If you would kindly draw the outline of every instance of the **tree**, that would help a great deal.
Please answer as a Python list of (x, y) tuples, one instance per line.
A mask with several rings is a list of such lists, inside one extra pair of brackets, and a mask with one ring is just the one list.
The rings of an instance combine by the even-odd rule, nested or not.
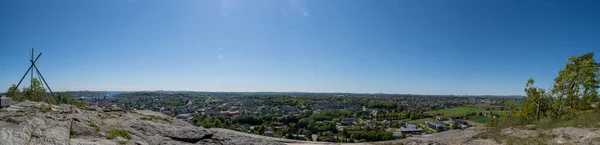
[(59, 93), (57, 93), (58, 99), (60, 104), (71, 104), (71, 102), (70, 95), (66, 93), (57, 92)]
[[(521, 120), (540, 120), (541, 117), (547, 116), (557, 119), (566, 114), (578, 111), (590, 109), (593, 103), (598, 102), (598, 88), (600, 88), (600, 64), (593, 59), (595, 53), (591, 52), (578, 57), (574, 56), (570, 57), (565, 67), (559, 71), (558, 75), (554, 80), (555, 82), (550, 92), (548, 94), (544, 89), (533, 87), (534, 80), (529, 78), (525, 90), (527, 96), (524, 100), (526, 104), (516, 115), (517, 118)], [(514, 113), (515, 108), (510, 108), (511, 114)]]
[[(12, 84), (10, 88), (9, 88), (7, 92), (7, 96), (12, 98), (13, 101), (18, 102), (22, 101), (23, 99), (23, 97), (21, 95), (21, 91), (17, 88), (15, 84)], [(12, 92), (14, 93), (11, 93)]]
[(342, 131), (342, 135), (346, 138), (349, 138), (350, 137), (350, 133), (344, 128)]
[(560, 97), (566, 97), (564, 104), (567, 106), (558, 106), (560, 110), (559, 112), (563, 110), (563, 107), (567, 107), (578, 110), (582, 110), (589, 109), (592, 103), (598, 100), (598, 92), (600, 76), (600, 71), (599, 64), (595, 62), (594, 58), (594, 53), (590, 52), (578, 57), (572, 56), (569, 60), (564, 69), (559, 70), (559, 76), (555, 78), (555, 83), (553, 88), (552, 93)]
[(497, 126), (499, 121), (495, 118), (488, 117), (487, 119), (486, 117), (486, 123), (488, 126), (495, 127)]
[[(511, 100), (506, 102), (506, 106), (508, 107), (509, 111), (509, 116), (516, 116), (517, 112), (516, 105), (515, 106), (514, 101)], [(480, 113), (481, 115), (481, 112)]]
[[(550, 105), (546, 96), (547, 96), (544, 89), (534, 87), (533, 85), (535, 81), (533, 80), (535, 79), (531, 78), (527, 82), (525, 90), (527, 97), (523, 100), (527, 103), (526, 104), (521, 110), (517, 116), (517, 118), (527, 120), (532, 119), (536, 119), (534, 120), (539, 121), (541, 115), (544, 115), (547, 110), (549, 109)], [(530, 117), (534, 117), (535, 118), (530, 118)]]
[(33, 101), (39, 102), (40, 101), (45, 101), (44, 98), (44, 97), (46, 94), (46, 89), (44, 88), (43, 87), (40, 82), (37, 78), (33, 78), (32, 81), (32, 85), (23, 89), (23, 97), (28, 100)]

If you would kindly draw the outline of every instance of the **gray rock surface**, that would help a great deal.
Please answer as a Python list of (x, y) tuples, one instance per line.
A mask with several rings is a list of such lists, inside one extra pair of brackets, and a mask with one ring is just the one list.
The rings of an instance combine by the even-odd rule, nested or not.
[(134, 122), (131, 126), (131, 128), (143, 133), (145, 135), (149, 136), (153, 136), (157, 135), (166, 137), (170, 138), (174, 140), (186, 142), (190, 143), (194, 143), (198, 142), (203, 139), (210, 138), (215, 132), (211, 130), (200, 127), (190, 126), (177, 126), (168, 124), (158, 123), (152, 121), (140, 120), (141, 121)]
[(76, 138), (74, 139), (70, 139), (70, 145), (116, 145), (116, 143), (109, 140), (103, 139), (97, 139), (99, 138), (91, 139), (80, 139)]
[[(120, 144), (159, 145), (204, 144), (208, 145), (217, 144), (221, 145), (224, 144), (254, 144), (259, 145), (268, 144), (301, 143), (312, 143), (308, 142), (282, 139), (258, 136), (241, 133), (230, 133), (230, 131), (220, 129), (214, 130), (195, 126), (185, 122), (172, 118), (161, 113), (145, 110), (130, 112), (115, 107), (107, 109), (95, 107), (85, 107), (82, 109), (69, 105), (51, 105), (41, 102), (23, 101), (4, 108), (0, 109), (0, 145), (111, 145)], [(129, 137), (115, 136), (110, 136), (113, 131), (124, 131)]]

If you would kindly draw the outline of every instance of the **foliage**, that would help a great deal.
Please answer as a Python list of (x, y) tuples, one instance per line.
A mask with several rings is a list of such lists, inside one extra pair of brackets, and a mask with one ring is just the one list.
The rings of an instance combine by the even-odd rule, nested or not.
[(163, 104), (167, 106), (181, 106), (185, 105), (186, 101), (184, 100), (163, 100), (162, 103)]
[(193, 121), (196, 126), (200, 126), (208, 128), (222, 128), (232, 123), (228, 123), (224, 116), (216, 116), (210, 117), (202, 115), (200, 115), (194, 117)]
[(310, 117), (314, 119), (315, 121), (332, 120), (336, 118), (350, 117), (352, 116), (352, 112), (347, 110), (326, 110), (316, 114), (312, 114)]
[(516, 117), (521, 120), (527, 121), (536, 120), (534, 121), (539, 121), (540, 117), (546, 117), (545, 112), (549, 111), (551, 106), (549, 100), (550, 102), (549, 96), (546, 94), (544, 89), (534, 87), (533, 85), (534, 83), (534, 79), (532, 78), (530, 79), (529, 79), (526, 85), (525, 91), (527, 95), (527, 97), (523, 100), (527, 103), (521, 109), (521, 111), (516, 114)]
[(72, 101), (71, 100), (70, 94), (66, 93), (57, 92), (59, 93), (57, 93), (58, 99), (58, 103), (61, 104), (71, 104)]
[(544, 89), (533, 87), (534, 79), (529, 79), (526, 85), (525, 91), (527, 95), (524, 99), (525, 105), (517, 112), (514, 111), (514, 104), (508, 104), (511, 111), (510, 114), (515, 116), (516, 120), (505, 120), (506, 124), (516, 124), (535, 123), (546, 122), (543, 124), (553, 124), (553, 122), (560, 122), (566, 119), (573, 117), (580, 112), (588, 110), (592, 107), (592, 104), (598, 102), (598, 88), (600, 88), (600, 65), (593, 59), (594, 53), (588, 53), (577, 57), (575, 56), (571, 57), (565, 67), (559, 71), (559, 75), (555, 78), (555, 82), (549, 94)]
[(534, 124), (539, 128), (544, 129), (562, 127), (570, 127), (591, 128), (595, 128), (600, 127), (600, 120), (597, 119), (600, 118), (600, 110), (588, 110), (590, 111), (585, 111), (574, 113), (572, 116), (574, 117), (569, 117), (565, 116), (559, 119), (547, 118), (541, 119), (540, 121), (534, 122), (532, 123)]
[(258, 125), (263, 124), (264, 121), (259, 117), (258, 117), (251, 115), (244, 115), (237, 117), (232, 120), (233, 123), (247, 124), (254, 125)]
[(85, 102), (86, 101), (80, 101), (82, 102), (79, 101), (75, 101), (77, 102), (73, 102), (72, 104), (77, 107), (80, 108), (84, 107), (86, 105)]
[(32, 81), (32, 85), (23, 89), (23, 95), (24, 99), (37, 102), (44, 101), (44, 97), (46, 94), (46, 89), (42, 86), (40, 81), (36, 78), (33, 78)]
[(365, 104), (363, 105), (368, 108), (387, 109), (397, 109), (400, 105), (398, 103), (386, 101), (372, 101)]
[(352, 134), (352, 138), (360, 140), (363, 139), (367, 141), (378, 141), (387, 140), (391, 140), (395, 139), (392, 132), (384, 131), (357, 131)]
[[(12, 84), (10, 88), (8, 89), (7, 93), (7, 97), (11, 97), (13, 101), (18, 102), (22, 101), (24, 99), (21, 95), (21, 92), (19, 88), (17, 88), (15, 84)], [(14, 93), (10, 93), (13, 91), (14, 91)]]
[(125, 130), (113, 129), (108, 132), (107, 138), (109, 139), (113, 139), (120, 136), (121, 137), (125, 138), (126, 139), (131, 139), (131, 137), (129, 133), (130, 132), (123, 131)]
[(592, 103), (596, 102), (598, 99), (598, 92), (600, 76), (600, 70), (599, 65), (593, 58), (595, 53), (591, 52), (578, 57), (571, 57), (565, 67), (559, 71), (559, 76), (555, 78), (555, 83), (552, 89), (552, 94), (556, 95), (557, 99), (554, 99), (553, 110), (550, 114), (555, 118), (560, 118), (563, 114), (568, 113), (573, 110), (585, 110), (590, 108)]
[(495, 127), (498, 125), (499, 121), (499, 119), (495, 118), (488, 117), (487, 119), (486, 117), (486, 123), (488, 126)]

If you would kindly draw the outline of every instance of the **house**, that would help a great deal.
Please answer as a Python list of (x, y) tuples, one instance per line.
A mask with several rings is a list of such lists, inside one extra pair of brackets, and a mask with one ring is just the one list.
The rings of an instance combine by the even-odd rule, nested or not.
[(357, 124), (358, 123), (358, 119), (356, 118), (343, 118), (341, 122), (342, 125), (344, 125)]
[(227, 115), (232, 118), (234, 118), (241, 115), (242, 114), (238, 111), (231, 111), (233, 112), (228, 112), (228, 114)]
[(400, 133), (407, 134), (411, 134), (422, 133), (423, 131), (423, 129), (421, 128), (417, 128), (417, 126), (413, 124), (407, 124), (406, 127), (403, 127), (398, 130)]
[(447, 120), (447, 117), (439, 115), (436, 117), (436, 120), (441, 121)]
[(391, 123), (391, 121), (386, 120), (382, 120), (384, 121), (381, 121), (381, 124), (386, 127), (390, 125)]
[(372, 117), (375, 117), (378, 113), (378, 111), (374, 111), (371, 113)]
[(457, 114), (455, 114), (454, 119), (461, 119), (463, 117), (461, 115)]
[(293, 134), (293, 136), (294, 136), (296, 140), (301, 140), (306, 141), (307, 139), (308, 138), (304, 135), (297, 134)]
[(188, 120), (193, 118), (191, 114), (187, 113), (188, 114), (179, 114), (175, 117), (178, 119)]
[(492, 118), (499, 118), (501, 116), (498, 114), (492, 114)]
[(269, 136), (274, 137), (273, 131), (265, 131), (263, 135), (265, 136)]
[(377, 122), (375, 121), (367, 121), (367, 126), (371, 128), (373, 128), (377, 126)]
[(430, 128), (435, 130), (439, 132), (447, 130), (447, 127), (442, 123), (438, 121), (428, 121), (424, 123)]
[(220, 111), (215, 109), (208, 109), (210, 110), (206, 110), (202, 113), (205, 115), (211, 116), (215, 115), (219, 115), (220, 113)]
[(399, 123), (401, 126), (407, 125), (407, 120), (400, 120)]
[(463, 120), (456, 120), (455, 123), (456, 127), (458, 127), (462, 129), (469, 127), (469, 125), (467, 121)]

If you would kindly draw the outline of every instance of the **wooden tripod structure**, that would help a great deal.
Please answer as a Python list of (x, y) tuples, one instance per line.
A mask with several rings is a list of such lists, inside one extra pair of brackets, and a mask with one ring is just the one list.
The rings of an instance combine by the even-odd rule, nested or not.
[[(32, 48), (32, 52), (30, 54), (31, 59), (30, 60), (31, 64), (29, 68), (23, 76), (19, 82), (16, 86), (10, 93), (10, 94), (14, 94), (14, 93), (19, 86), (30, 71), (31, 71), (31, 85), (33, 85), (33, 78), (34, 78), (33, 74), (36, 73), (38, 77), (39, 79), (40, 77), (43, 82), (42, 86), (43, 88), (45, 83), (45, 86), (50, 92), (53, 98), (53, 99), (57, 99), (52, 91), (50, 87), (44, 78), (40, 71), (35, 64), (42, 54), (41, 52), (39, 53), (35, 59), (34, 58), (34, 48)], [(34, 71), (33, 69), (35, 69), (35, 73)]]

